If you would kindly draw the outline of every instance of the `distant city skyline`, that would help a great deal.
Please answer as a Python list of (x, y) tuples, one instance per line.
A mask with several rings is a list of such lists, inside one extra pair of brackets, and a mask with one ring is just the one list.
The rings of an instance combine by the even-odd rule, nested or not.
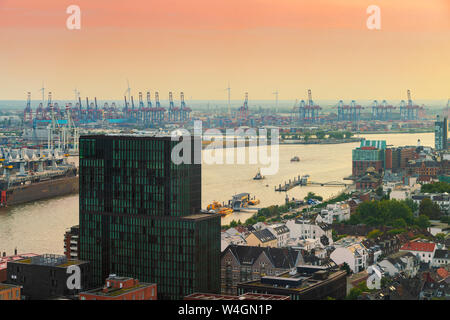
[[(182, 0), (156, 0), (149, 3), (134, 0), (116, 2), (101, 0), (51, 1), (5, 0), (0, 2), (0, 41), (5, 44), (0, 53), (0, 100), (26, 99), (26, 92), (31, 91), (35, 99), (39, 97), (42, 84), (62, 100), (72, 97), (76, 88), (85, 96), (122, 100), (125, 93), (128, 79), (135, 96), (140, 91), (185, 92), (187, 100), (191, 97), (197, 100), (226, 100), (228, 83), (231, 88), (231, 100), (241, 100), (247, 91), (251, 100), (274, 100), (273, 92), (279, 91), (279, 100), (306, 99), (308, 89), (312, 89), (314, 99), (369, 99), (375, 95), (388, 100), (406, 100), (406, 90), (411, 89), (414, 99), (447, 99), (449, 95), (450, 4), (447, 0), (411, 1), (376, 1), (381, 10), (381, 30), (370, 30), (366, 28), (367, 8), (374, 1), (358, 0), (277, 1), (261, 0), (230, 1)], [(81, 9), (81, 30), (70, 31), (66, 27), (66, 7), (76, 3)]]

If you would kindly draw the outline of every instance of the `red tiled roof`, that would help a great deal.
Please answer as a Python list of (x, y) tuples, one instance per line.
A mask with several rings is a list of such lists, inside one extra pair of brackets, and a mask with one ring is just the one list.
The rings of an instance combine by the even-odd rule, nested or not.
[(443, 268), (438, 268), (440, 269), (436, 269), (438, 270), (436, 271), (439, 276), (444, 279), (448, 277), (449, 273), (448, 271)]
[(433, 252), (435, 248), (435, 243), (414, 242), (413, 242), (408, 242), (401, 247), (400, 250), (417, 251), (429, 252)]

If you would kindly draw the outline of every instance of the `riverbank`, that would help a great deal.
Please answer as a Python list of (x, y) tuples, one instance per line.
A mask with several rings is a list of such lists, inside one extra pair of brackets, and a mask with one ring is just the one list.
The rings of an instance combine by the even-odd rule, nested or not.
[(329, 138), (327, 139), (313, 139), (305, 141), (301, 140), (280, 140), (280, 144), (291, 145), (312, 145), (317, 144), (321, 145), (334, 144), (338, 144), (351, 143), (360, 142), (362, 138), (355, 138), (335, 139)]

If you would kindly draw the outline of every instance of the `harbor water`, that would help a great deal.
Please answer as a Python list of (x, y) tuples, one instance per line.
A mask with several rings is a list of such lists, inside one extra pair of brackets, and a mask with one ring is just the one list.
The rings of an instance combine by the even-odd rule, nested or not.
[[(267, 176), (262, 180), (252, 180), (259, 169), (266, 166), (254, 164), (231, 164), (202, 164), (202, 207), (204, 208), (214, 200), (227, 203), (234, 194), (247, 192), (261, 201), (256, 207), (263, 207), (275, 204), (284, 204), (286, 193), (273, 191), (275, 187), (300, 175), (308, 174), (311, 181), (324, 183), (335, 181), (344, 182), (343, 178), (351, 175), (351, 152), (359, 143), (348, 143), (344, 144), (318, 145), (279, 145), (279, 170), (275, 175)], [(51, 253), (62, 254), (64, 233), (72, 226), (78, 224), (78, 195), (71, 195), (43, 201), (39, 201), (13, 207), (0, 209), (0, 252), (5, 252), (10, 256), (16, 247), (19, 253)], [(419, 138), (422, 146), (434, 146), (434, 133), (423, 133), (421, 134), (376, 134), (364, 136), (368, 139), (377, 140), (386, 140), (387, 144), (395, 146), (408, 145), (416, 145)], [(338, 194), (343, 190), (343, 186), (309, 186), (292, 188), (287, 194), (290, 198), (303, 199), (308, 192), (313, 192), (326, 199)], [(227, 224), (232, 220), (239, 220), (243, 222), (253, 214), (236, 212), (222, 219), (222, 224)], [(298, 156), (301, 162), (291, 162), (290, 158)], [(208, 151), (203, 150), (203, 157), (208, 159)], [(246, 152), (253, 152), (252, 148), (247, 148)]]

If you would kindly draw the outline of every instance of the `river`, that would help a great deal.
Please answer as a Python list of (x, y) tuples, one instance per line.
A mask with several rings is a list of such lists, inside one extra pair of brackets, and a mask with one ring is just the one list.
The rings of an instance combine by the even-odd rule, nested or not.
[[(310, 174), (310, 181), (321, 182), (340, 181), (351, 174), (351, 152), (359, 143), (349, 143), (345, 144), (319, 145), (279, 145), (279, 168), (278, 173), (263, 180), (256, 181), (252, 179), (261, 165), (255, 164), (202, 164), (202, 204), (204, 208), (214, 200), (226, 202), (236, 193), (247, 192), (261, 201), (258, 207), (284, 203), (285, 193), (274, 192), (274, 187), (299, 175)], [(65, 231), (72, 226), (78, 224), (78, 195), (71, 195), (12, 207), (0, 209), (0, 252), (5, 252), (9, 255), (17, 248), (20, 253), (30, 252), (39, 254), (48, 253), (63, 254), (63, 240)], [(423, 133), (421, 134), (373, 134), (362, 137), (374, 140), (381, 139), (386, 140), (388, 145), (398, 146), (405, 145), (416, 145), (419, 138), (423, 146), (434, 146), (434, 133)], [(310, 186), (306, 187), (296, 187), (288, 192), (289, 197), (301, 199), (310, 191), (322, 196), (326, 199), (335, 195), (342, 191), (344, 187), (331, 187)], [(228, 224), (232, 219), (244, 221), (252, 215), (251, 213), (235, 213), (221, 220), (223, 224)], [(290, 159), (297, 155), (302, 161), (290, 163)]]

